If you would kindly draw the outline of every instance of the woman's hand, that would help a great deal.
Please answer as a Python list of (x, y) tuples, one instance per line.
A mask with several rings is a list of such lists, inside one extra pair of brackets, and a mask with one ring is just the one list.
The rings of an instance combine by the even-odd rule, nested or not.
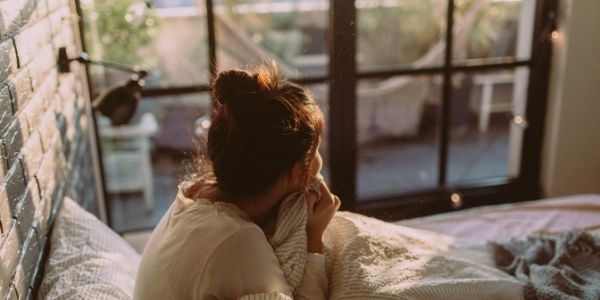
[(338, 209), (341, 203), (340, 199), (329, 191), (329, 189), (324, 181), (320, 179), (320, 187), (321, 197), (317, 198), (315, 194), (311, 194), (306, 197), (307, 207), (307, 251), (313, 253), (321, 253), (323, 246), (323, 235), (326, 228), (332, 219), (334, 214)]

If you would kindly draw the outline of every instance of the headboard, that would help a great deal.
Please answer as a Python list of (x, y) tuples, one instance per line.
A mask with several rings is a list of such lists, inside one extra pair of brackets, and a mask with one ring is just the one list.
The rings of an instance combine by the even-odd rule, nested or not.
[(56, 54), (60, 46), (66, 46), (71, 55), (80, 51), (80, 36), (74, 0), (23, 0), (19, 1), (0, 1), (0, 259), (0, 299), (34, 299), (42, 274), (52, 225), (64, 196), (69, 196), (90, 211), (96, 212), (96, 187), (94, 177), (90, 135), (89, 100), (85, 71), (73, 63), (73, 72), (59, 76), (56, 66)]

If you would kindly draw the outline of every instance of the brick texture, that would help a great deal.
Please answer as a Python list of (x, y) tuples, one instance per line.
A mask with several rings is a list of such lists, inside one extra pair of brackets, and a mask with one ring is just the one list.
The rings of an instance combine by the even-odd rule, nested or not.
[(87, 94), (83, 94), (85, 81), (83, 68), (74, 65), (70, 74), (59, 74), (56, 67), (56, 58), (59, 47), (66, 47), (72, 56), (80, 49), (79, 35), (73, 0), (0, 0), (0, 299), (33, 299), (43, 270), (46, 245), (58, 209), (63, 198), (66, 194), (92, 212), (96, 212), (96, 192), (89, 136), (89, 119), (86, 114)]

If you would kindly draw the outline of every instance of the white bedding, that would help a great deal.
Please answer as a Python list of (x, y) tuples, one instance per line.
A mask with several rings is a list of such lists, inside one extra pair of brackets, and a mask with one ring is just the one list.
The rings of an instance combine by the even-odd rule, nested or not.
[[(402, 266), (402, 270), (424, 271), (433, 282), (444, 288), (454, 288), (439, 280), (450, 277), (443, 269), (431, 269), (431, 262), (435, 262), (436, 254), (431, 255), (431, 250), (446, 252), (453, 249), (455, 242), (466, 238), (478, 242), (489, 239), (500, 239), (512, 236), (523, 236), (531, 233), (564, 231), (577, 228), (600, 232), (600, 195), (579, 195), (515, 204), (486, 207), (395, 222), (402, 225), (438, 232), (443, 234), (427, 233), (360, 217), (354, 220), (364, 220), (355, 224), (367, 233), (374, 230), (381, 235), (382, 244), (398, 244), (388, 236), (394, 232), (399, 238), (440, 242), (435, 249), (426, 249), (425, 259), (415, 260), (416, 264)], [(69, 200), (66, 200), (57, 220), (52, 238), (52, 246), (44, 278), (38, 296), (55, 299), (87, 299), (93, 293), (103, 296), (92, 298), (114, 299), (129, 298), (139, 257), (110, 230)], [(399, 258), (401, 254), (387, 251), (401, 247), (370, 247), (373, 245), (359, 243), (348, 253), (346, 245), (328, 245), (333, 248), (338, 247), (342, 254), (333, 260), (380, 258)], [(477, 258), (470, 254), (469, 259), (475, 259), (476, 265), (469, 265), (475, 273), (455, 274), (473, 282), (474, 276), (482, 275), (483, 281), (475, 287), (495, 282), (508, 286), (514, 283), (489, 268), (484, 256)], [(402, 265), (387, 262), (383, 259), (376, 264), (361, 263), (361, 271), (408, 275), (396, 268)], [(418, 288), (419, 280), (414, 286), (390, 285), (385, 281), (394, 277), (378, 277), (384, 280), (371, 287), (380, 295), (389, 295), (389, 291), (376, 289), (392, 286), (407, 293), (424, 290)], [(455, 251), (449, 251), (450, 257), (460, 264), (470, 264)], [(341, 270), (339, 274), (360, 275), (354, 270)], [(409, 251), (422, 251), (423, 247), (410, 245)], [(354, 227), (340, 226), (340, 232)], [(343, 290), (338, 289), (340, 298), (345, 298)], [(98, 256), (93, 256), (92, 250), (98, 252)], [(383, 226), (386, 230), (374, 229)], [(484, 292), (493, 291), (486, 287)], [(343, 242), (349, 239), (336, 239)], [(444, 267), (445, 263), (435, 265)], [(401, 263), (410, 263), (410, 259)], [(82, 262), (82, 257), (89, 258)], [(336, 284), (332, 278), (332, 285)]]
[(50, 240), (50, 246), (49, 256), (44, 268), (45, 273), (36, 299), (69, 300), (107, 299), (131, 299), (138, 265), (141, 257), (132, 248), (115, 233), (94, 216), (82, 208), (70, 198), (65, 198), (56, 220)]
[(400, 221), (395, 223), (402, 225), (434, 231), (458, 237), (482, 240), (495, 239), (502, 239), (514, 236), (521, 237), (538, 232), (558, 232), (578, 228), (590, 231), (600, 231), (600, 195), (586, 194), (525, 202), (513, 204), (490, 206), (443, 214)]
[[(522, 299), (523, 285), (510, 275), (494, 267), (489, 251), (483, 244), (471, 243), (452, 236), (381, 221), (358, 214), (346, 212), (337, 212), (324, 235), (327, 276), (329, 280), (329, 299), (503, 299)], [(306, 206), (302, 194), (291, 194), (279, 207), (274, 235), (269, 240), (286, 278), (292, 289), (296, 287), (304, 272), (306, 241)]]
[(326, 239), (329, 250), (327, 254), (331, 297), (342, 299), (384, 299), (397, 297), (415, 299), (471, 299), (521, 299), (520, 283), (515, 283), (513, 278), (493, 267), (489, 250), (485, 244), (485, 240), (524, 236), (534, 233), (562, 232), (577, 228), (592, 231), (600, 230), (600, 195), (579, 195), (567, 197), (480, 208), (396, 222), (397, 226), (349, 213), (338, 213), (328, 229)]
[(494, 267), (490, 254), (485, 245), (471, 243), (455, 237), (380, 221), (357, 214), (342, 212), (336, 214), (326, 232), (325, 238), (327, 267), (329, 282), (329, 299), (511, 299), (523, 299), (523, 285), (510, 275)]

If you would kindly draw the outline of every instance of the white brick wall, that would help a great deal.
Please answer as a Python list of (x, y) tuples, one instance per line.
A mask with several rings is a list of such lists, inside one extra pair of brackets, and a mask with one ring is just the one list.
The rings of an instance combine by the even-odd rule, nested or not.
[(41, 275), (45, 246), (54, 217), (63, 197), (68, 195), (95, 213), (95, 188), (85, 103), (85, 81), (83, 68), (73, 64), (73, 72), (68, 74), (58, 74), (55, 62), (59, 47), (66, 46), (72, 56), (79, 47), (77, 20), (72, 0), (0, 0), (0, 299), (25, 299), (34, 298), (35, 289)]

